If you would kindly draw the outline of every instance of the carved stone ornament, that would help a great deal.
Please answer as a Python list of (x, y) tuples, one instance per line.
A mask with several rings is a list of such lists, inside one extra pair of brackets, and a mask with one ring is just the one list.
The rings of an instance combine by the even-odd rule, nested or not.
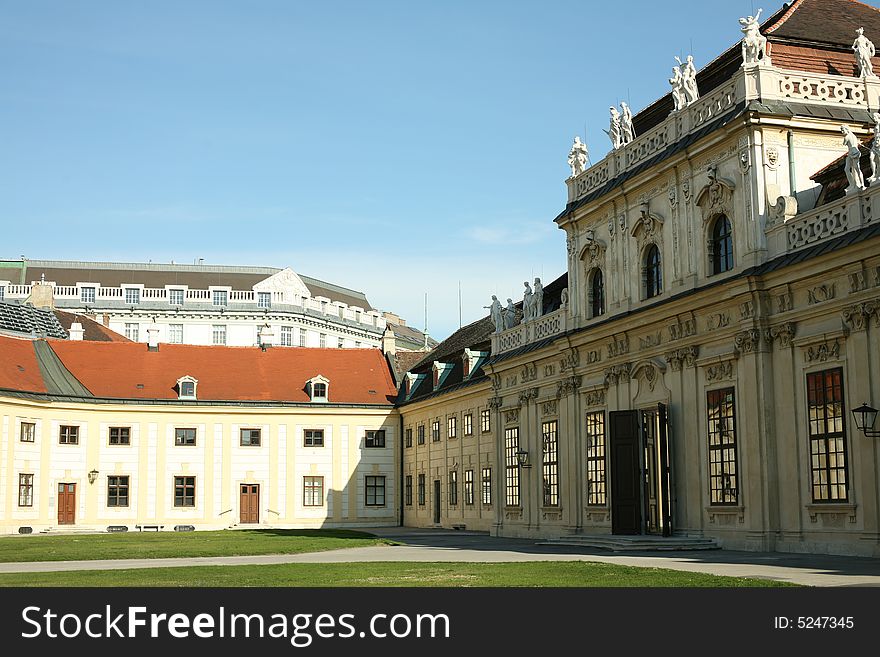
[(538, 388), (531, 388), (520, 392), (519, 399), (520, 404), (528, 404), (530, 400), (537, 398), (538, 394)]
[(504, 415), (506, 423), (514, 423), (518, 422), (519, 416), (519, 409), (510, 409), (505, 411)]
[(830, 359), (836, 360), (840, 358), (840, 343), (836, 338), (833, 342), (827, 342), (814, 345), (810, 345), (804, 348), (803, 352), (805, 360), (809, 362), (825, 362)]
[(606, 397), (604, 389), (598, 388), (586, 392), (584, 398), (584, 402), (586, 406), (604, 406)]
[(575, 349), (573, 349), (563, 355), (560, 361), (560, 371), (563, 372), (573, 369), (579, 366), (580, 360), (579, 352)]
[(771, 170), (776, 170), (779, 166), (780, 156), (778, 147), (774, 145), (767, 145), (765, 148), (765, 165)]
[(632, 370), (629, 376), (646, 384), (649, 391), (653, 392), (655, 388), (660, 381), (665, 369), (665, 365), (662, 366), (650, 360), (646, 360), (638, 363)]
[(534, 363), (530, 363), (525, 365), (521, 371), (520, 375), (520, 379), (523, 383), (535, 380), (537, 377), (537, 368)]
[(744, 149), (740, 151), (738, 158), (739, 170), (742, 175), (746, 175), (750, 169), (751, 163), (751, 155), (749, 149)]
[(489, 398), (487, 403), (488, 407), (493, 410), (498, 410), (502, 405), (503, 397), (496, 397)]
[(579, 259), (583, 261), (587, 269), (591, 269), (595, 267), (604, 267), (605, 261), (605, 257), (607, 246), (602, 240), (593, 238), (587, 240), (586, 244), (581, 248), (578, 255)]
[(625, 334), (622, 339), (614, 337), (611, 342), (608, 343), (607, 347), (608, 353), (608, 357), (611, 358), (628, 353), (629, 351), (629, 339)]
[(707, 382), (711, 382), (721, 380), (732, 379), (733, 375), (733, 361), (728, 360), (714, 364), (708, 365), (705, 368)]
[(711, 331), (726, 327), (730, 324), (730, 317), (728, 313), (724, 312), (711, 313), (707, 318), (706, 323), (707, 330)]
[(581, 384), (581, 376), (577, 375), (567, 377), (557, 383), (557, 397), (563, 397), (575, 393), (579, 388)]
[(704, 224), (720, 214), (724, 214), (731, 219), (733, 215), (733, 191), (735, 187), (735, 183), (729, 179), (717, 177), (717, 167), (713, 164), (707, 167), (708, 182), (697, 195), (695, 202), (701, 210)]
[(791, 346), (792, 339), (795, 333), (795, 324), (791, 322), (787, 322), (780, 325), (768, 328), (765, 333), (765, 339), (767, 343), (772, 345), (775, 343), (782, 348), (787, 348)]
[(808, 290), (808, 303), (812, 305), (833, 299), (835, 298), (835, 286), (833, 282), (829, 284), (823, 284)]
[(670, 336), (670, 340), (677, 340), (682, 338), (691, 336), (696, 334), (697, 330), (695, 319), (691, 318), (677, 318), (676, 323), (671, 324), (667, 327)]
[(612, 366), (604, 370), (604, 376), (605, 386), (616, 385), (620, 382), (622, 382), (629, 378), (631, 365), (628, 363)]
[(553, 415), (557, 414), (557, 400), (551, 400), (542, 403), (541, 407), (542, 411), (542, 415), (546, 416)]
[(782, 195), (778, 196), (775, 203), (768, 203), (769, 225), (774, 225), (779, 222), (787, 222), (796, 216), (798, 212), (798, 202), (796, 197)]
[(657, 214), (650, 212), (649, 205), (647, 202), (640, 204), (639, 217), (634, 224), (630, 234), (637, 239), (640, 245), (648, 241), (658, 241), (662, 233), (663, 219)]
[(676, 208), (678, 201), (677, 194), (677, 190), (674, 179), (670, 180), (667, 192), (667, 195), (669, 203), (672, 208)]
[(698, 352), (698, 347), (694, 346), (689, 346), (669, 352), (665, 355), (665, 359), (670, 365), (673, 371), (680, 371), (683, 366), (694, 367)]
[(752, 353), (758, 350), (761, 342), (761, 332), (757, 329), (750, 329), (736, 334), (734, 341), (735, 351), (739, 353)]
[(872, 316), (876, 316), (879, 324), (880, 322), (880, 299), (877, 299), (857, 304), (843, 310), (842, 315), (843, 321), (847, 324), (854, 330), (864, 330), (868, 325), (869, 321)]

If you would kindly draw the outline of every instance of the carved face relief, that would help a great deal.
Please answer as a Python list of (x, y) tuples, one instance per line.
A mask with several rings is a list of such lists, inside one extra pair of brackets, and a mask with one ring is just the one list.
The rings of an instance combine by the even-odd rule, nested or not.
[(683, 194), (685, 201), (689, 201), (688, 200), (690, 196), (690, 182), (686, 179), (682, 184), (682, 188)]
[(779, 162), (779, 149), (775, 146), (767, 146), (765, 150), (765, 157), (767, 165), (769, 168), (774, 170), (778, 168)]
[(668, 198), (670, 205), (674, 208), (677, 203), (677, 191), (675, 186), (671, 182), (668, 191)]
[(747, 150), (742, 150), (739, 155), (739, 167), (742, 174), (746, 174), (750, 167), (750, 152)]

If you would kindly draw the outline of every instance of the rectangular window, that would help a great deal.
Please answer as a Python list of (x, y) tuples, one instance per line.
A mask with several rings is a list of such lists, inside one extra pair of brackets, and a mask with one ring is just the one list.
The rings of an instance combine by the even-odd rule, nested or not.
[(465, 470), (464, 487), (464, 504), (470, 506), (474, 505), (474, 470)]
[(440, 423), (438, 419), (432, 422), (431, 434), (433, 443), (440, 441)]
[(212, 294), (212, 304), (215, 306), (226, 306), (228, 302), (228, 292), (225, 290), (214, 290)]
[(139, 339), (139, 323), (125, 323), (124, 329), (124, 333), (125, 337), (134, 342), (137, 342)]
[(341, 348), (340, 349), (344, 348), (344, 339), (342, 338), (338, 338), (337, 341), (337, 348)]
[(543, 506), (548, 507), (558, 506), (559, 501), (558, 466), (558, 439), (557, 432), (558, 428), (557, 420), (542, 422), (542, 476)]
[(326, 334), (320, 332), (319, 337), (319, 347), (322, 348), (326, 348), (326, 338), (327, 338)]
[(282, 326), (280, 333), (280, 342), (281, 346), (293, 346), (293, 327), (287, 326)]
[(412, 428), (408, 427), (405, 431), (405, 447), (409, 448), (412, 447)]
[(271, 293), (267, 292), (257, 292), (258, 300), (258, 307), (263, 308), (271, 308)]
[(385, 476), (365, 476), (365, 506), (385, 506)]
[(483, 467), (481, 473), (481, 501), (484, 506), (490, 506), (492, 503), (492, 482), (491, 467)]
[(480, 411), (480, 420), (481, 432), (485, 433), (491, 431), (491, 413), (489, 409), (485, 409)]
[(90, 303), (94, 304), (96, 299), (96, 291), (95, 287), (81, 287), (81, 302), (86, 303)]
[(458, 486), (457, 471), (453, 470), (449, 472), (449, 485), (449, 502), (450, 506), (456, 506), (458, 503)]
[(365, 433), (365, 448), (385, 448), (385, 430), (367, 430)]
[(19, 489), (18, 506), (23, 507), (29, 507), (33, 506), (33, 488), (34, 474), (19, 474)]
[(738, 501), (737, 453), (735, 422), (735, 403), (734, 388), (707, 391), (708, 451), (709, 483), (710, 491), (710, 505), (736, 505)]
[(520, 475), (518, 453), (519, 449), (518, 434), (518, 427), (512, 427), (505, 430), (505, 482), (506, 496), (505, 500), (506, 506), (515, 507), (520, 505)]
[(468, 413), (463, 416), (463, 432), (464, 436), (473, 436), (473, 417), (471, 413)]
[(140, 300), (140, 288), (125, 288), (125, 303), (131, 305), (135, 304), (139, 304)]
[(59, 444), (77, 445), (79, 441), (79, 427), (77, 426), (62, 425), (59, 429)]
[(324, 476), (305, 476), (303, 479), (303, 506), (314, 507), (318, 507), (323, 506), (324, 500), (324, 496), (323, 492), (324, 486)]
[(6, 287), (4, 286), (0, 286), (0, 300), (4, 300), (5, 298), (5, 291)]
[(419, 445), (425, 445), (425, 425), (419, 425), (418, 428), (417, 441)]
[(212, 325), (212, 345), (226, 345), (226, 325)]
[(129, 507), (129, 476), (108, 476), (107, 499), (107, 507)]
[(183, 324), (170, 324), (168, 332), (168, 342), (172, 344), (183, 344)]
[(587, 506), (605, 506), (607, 501), (606, 465), (605, 448), (605, 411), (599, 411), (586, 413), (586, 458)]
[(304, 432), (304, 446), (311, 447), (324, 447), (324, 430), (320, 429), (306, 429)]
[(257, 428), (242, 428), (240, 431), (240, 446), (261, 446), (261, 429)]
[(109, 437), (108, 441), (110, 445), (130, 445), (130, 437), (131, 431), (130, 427), (109, 427)]
[(175, 446), (196, 446), (197, 429), (195, 428), (175, 428)]
[(178, 305), (182, 306), (184, 303), (184, 289), (168, 289), (168, 300), (170, 305)]
[(426, 502), (426, 483), (425, 474), (418, 474), (418, 502), (419, 506), (424, 506)]
[(174, 507), (195, 507), (195, 476), (174, 476)]
[(20, 426), (20, 442), (35, 442), (35, 423), (29, 422), (22, 422)]
[(457, 438), (457, 416), (450, 416), (447, 420), (447, 438)]
[(847, 461), (845, 433), (845, 423), (844, 394), (841, 368), (807, 374), (807, 391), (812, 491), (813, 502), (848, 502)]
[(412, 495), (413, 491), (412, 486), (412, 475), (405, 475), (405, 486), (404, 490), (405, 506), (412, 506)]
[(307, 336), (306, 329), (300, 328), (299, 331), (299, 346), (301, 347), (305, 347), (307, 343), (306, 340)]

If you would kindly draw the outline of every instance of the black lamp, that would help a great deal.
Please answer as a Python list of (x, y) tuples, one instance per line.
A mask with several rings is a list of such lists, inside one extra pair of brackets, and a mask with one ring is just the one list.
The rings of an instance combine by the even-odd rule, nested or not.
[(878, 410), (867, 405), (867, 403), (863, 403), (860, 407), (852, 410), (856, 426), (866, 437), (880, 437), (880, 430), (873, 429), (878, 412)]

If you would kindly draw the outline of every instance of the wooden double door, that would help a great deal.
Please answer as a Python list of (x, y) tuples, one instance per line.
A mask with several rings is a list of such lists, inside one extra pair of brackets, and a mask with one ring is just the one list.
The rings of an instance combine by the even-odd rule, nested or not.
[(656, 408), (626, 411), (614, 411), (609, 413), (610, 443), (612, 534), (661, 534), (668, 537), (672, 532), (672, 518), (670, 454), (667, 426), (667, 407), (659, 403)]
[(75, 524), (76, 510), (76, 483), (58, 483), (58, 490), (57, 508), (58, 512), (58, 525), (70, 525)]
[(257, 484), (240, 484), (240, 523), (245, 524), (260, 523), (259, 510), (260, 486)]

